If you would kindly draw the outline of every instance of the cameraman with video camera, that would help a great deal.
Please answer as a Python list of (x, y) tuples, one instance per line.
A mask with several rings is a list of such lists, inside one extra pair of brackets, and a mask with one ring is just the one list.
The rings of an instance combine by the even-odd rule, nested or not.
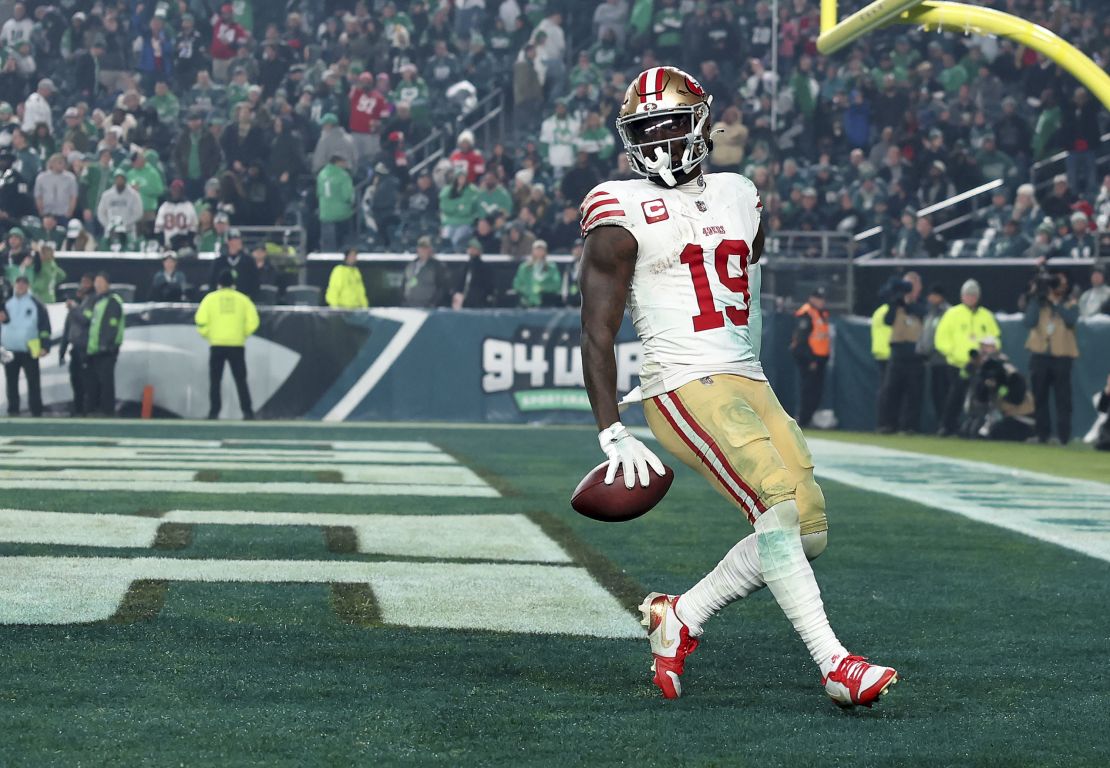
[(883, 411), (880, 415), (879, 432), (889, 434), (897, 430), (909, 433), (917, 432), (919, 428), (922, 393), (925, 373), (923, 357), (918, 353), (917, 346), (921, 337), (926, 308), (920, 299), (922, 288), (921, 277), (915, 272), (908, 272), (899, 279), (891, 281), (885, 289), (888, 309), (882, 321), (890, 330), (890, 355), (882, 386), (883, 396), (881, 400)]
[(1036, 410), (1036, 437), (1040, 443), (1048, 442), (1052, 431), (1049, 409), (1049, 392), (1054, 393), (1058, 440), (1065, 445), (1069, 442), (1071, 433), (1072, 399), (1071, 377), (1073, 362), (1079, 355), (1075, 331), (1079, 315), (1078, 302), (1070, 296), (1067, 275), (1061, 272), (1049, 272), (1042, 267), (1037, 273), (1024, 297), (1025, 305), (1024, 324), (1030, 329), (1025, 345), (1030, 352), (1030, 376)]
[(981, 339), (979, 349), (972, 351), (965, 371), (970, 381), (965, 415), (959, 431), (963, 437), (1011, 441), (1025, 441), (1033, 435), (1036, 409), (1025, 379), (1013, 364), (998, 351), (997, 339), (986, 337)]

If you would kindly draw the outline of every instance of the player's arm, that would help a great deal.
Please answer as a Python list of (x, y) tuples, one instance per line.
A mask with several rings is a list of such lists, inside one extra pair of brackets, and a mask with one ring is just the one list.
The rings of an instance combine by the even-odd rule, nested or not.
[(763, 222), (760, 221), (756, 234), (751, 243), (751, 254), (748, 262), (752, 264), (758, 263), (764, 251), (765, 237)]
[(616, 396), (616, 382), (617, 376), (614, 343), (624, 315), (628, 289), (632, 279), (637, 251), (637, 241), (626, 229), (608, 226), (595, 229), (586, 237), (580, 278), (582, 331), (581, 350), (585, 384), (598, 428), (603, 429), (619, 420)]
[(610, 461), (604, 482), (611, 485), (618, 469), (622, 470), (626, 487), (631, 488), (637, 479), (644, 488), (650, 483), (649, 467), (662, 477), (666, 469), (656, 455), (620, 423), (616, 397), (617, 370), (614, 343), (623, 319), (628, 290), (633, 274), (637, 252), (637, 242), (629, 232), (619, 227), (607, 226), (595, 229), (586, 237), (580, 281), (582, 300), (582, 333), (581, 350), (585, 384), (599, 431), (599, 445)]

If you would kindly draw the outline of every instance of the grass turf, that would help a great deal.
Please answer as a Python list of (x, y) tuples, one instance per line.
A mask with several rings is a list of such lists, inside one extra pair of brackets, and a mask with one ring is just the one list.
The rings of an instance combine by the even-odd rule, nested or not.
[(1084, 444), (1073, 442), (1067, 446), (1017, 443), (1002, 443), (967, 440), (954, 437), (945, 438), (919, 435), (882, 435), (861, 432), (817, 431), (812, 436), (852, 443), (872, 445), (888, 448), (977, 461), (985, 461), (1010, 467), (1077, 479), (1110, 482), (1110, 454), (1099, 452)]
[[(1104, 604), (1110, 564), (942, 512), (843, 485), (824, 483), (832, 524), (830, 549), (816, 564), (833, 624), (849, 647), (899, 667), (904, 679), (875, 711), (841, 712), (826, 700), (804, 648), (766, 593), (728, 609), (710, 624), (703, 644), (688, 665), (685, 699), (666, 703), (649, 684), (647, 642), (355, 625), (339, 619), (327, 585), (173, 583), (164, 588), (159, 615), (122, 623), (0, 628), (0, 765), (305, 765), (354, 763), (392, 765), (623, 765), (833, 766), (840, 765), (1106, 766), (1110, 761), (1110, 740), (1104, 727), (1110, 692), (1104, 659), (1110, 623)], [(484, 474), (507, 495), (500, 499), (237, 497), (177, 494), (6, 492), (4, 507), (133, 514), (174, 508), (349, 512), (529, 512), (631, 605), (640, 589), (682, 591), (708, 570), (750, 528), (694, 474), (679, 466), (675, 485), (661, 508), (630, 524), (604, 525), (578, 517), (566, 505), (569, 490), (597, 460), (592, 431), (571, 429), (416, 429), (41, 423), (6, 427), (7, 432), (175, 437), (236, 437), (430, 440)], [(320, 533), (300, 528), (197, 527), (184, 548), (156, 552), (161, 557), (359, 559), (367, 556), (330, 552)], [(0, 554), (104, 554), (91, 548), (0, 544)]]

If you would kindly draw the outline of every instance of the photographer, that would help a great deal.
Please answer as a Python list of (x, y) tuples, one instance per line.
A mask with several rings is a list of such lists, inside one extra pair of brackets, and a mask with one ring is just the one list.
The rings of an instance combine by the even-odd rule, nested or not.
[(1031, 353), (1030, 373), (1036, 410), (1036, 437), (1041, 443), (1048, 442), (1051, 431), (1049, 407), (1049, 391), (1054, 393), (1058, 438), (1063, 445), (1070, 441), (1072, 405), (1071, 376), (1073, 361), (1078, 355), (1075, 327), (1079, 315), (1077, 302), (1069, 296), (1068, 280), (1064, 273), (1050, 273), (1043, 271), (1036, 275), (1025, 298), (1024, 324), (1030, 329), (1025, 346)]
[(924, 376), (924, 358), (918, 354), (917, 346), (921, 338), (926, 308), (921, 301), (922, 281), (916, 272), (908, 272), (899, 280), (893, 281), (888, 288), (888, 308), (881, 322), (890, 328), (890, 356), (882, 386), (882, 398), (883, 410), (880, 416), (879, 433), (889, 434), (897, 430), (910, 433), (918, 431)]
[(992, 440), (1025, 441), (1033, 435), (1035, 405), (1024, 378), (1007, 358), (999, 353), (996, 338), (981, 338), (979, 350), (973, 352), (966, 369), (970, 383), (965, 416), (960, 429), (961, 436), (972, 438), (978, 437)]

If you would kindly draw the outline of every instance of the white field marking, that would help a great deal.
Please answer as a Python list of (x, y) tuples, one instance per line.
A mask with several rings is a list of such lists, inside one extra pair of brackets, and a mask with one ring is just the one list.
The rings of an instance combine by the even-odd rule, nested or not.
[(401, 326), (382, 350), (372, 364), (323, 418), (325, 422), (343, 422), (369, 394), (411, 342), (428, 317), (428, 312), (421, 309), (371, 309), (372, 314), (399, 322)]
[[(105, 444), (122, 447), (156, 446), (175, 447), (192, 447), (210, 449), (221, 447), (221, 440), (181, 439), (142, 438), (127, 438), (87, 436), (52, 436), (30, 435), (13, 435), (0, 438), (0, 444), (7, 445), (15, 443), (60, 443), (87, 444), (94, 447), (101, 447)], [(119, 422), (121, 426), (125, 423)]]
[[(176, 439), (126, 437), (15, 435), (0, 437), (0, 444), (5, 445), (19, 442), (109, 444), (119, 447), (151, 447), (212, 449), (230, 445), (254, 445), (263, 450), (266, 445), (302, 446), (308, 448), (330, 449), (335, 451), (358, 450), (437, 452), (439, 447), (425, 441), (363, 440), (353, 441), (270, 439), (266, 437), (216, 440), (185, 438)], [(126, 427), (129, 423), (116, 421), (115, 426)], [(301, 423), (301, 427), (312, 426)], [(165, 422), (170, 425), (178, 422)]]
[(440, 486), (424, 484), (318, 483), (272, 482), (218, 482), (122, 479), (106, 480), (94, 471), (95, 479), (79, 479), (65, 478), (65, 486), (59, 486), (59, 476), (45, 473), (49, 479), (27, 479), (30, 475), (39, 473), (23, 472), (16, 473), (20, 479), (4, 479), (3, 490), (90, 491), (123, 491), (143, 493), (171, 493), (176, 492), (230, 495), (273, 494), (300, 496), (308, 495), (331, 496), (412, 496), (498, 498), (500, 492), (487, 485), (466, 485)]
[(0, 557), (0, 624), (63, 624), (104, 620), (114, 614), (132, 582), (139, 579), (200, 582), (301, 583), (366, 583), (373, 589), (384, 623), (390, 625), (642, 639), (644, 630), (584, 568), (550, 565), (324, 561), (206, 560), (175, 558), (114, 558)]
[(814, 455), (817, 474), (822, 477), (960, 515), (1048, 542), (1110, 562), (1110, 485), (1009, 468), (984, 462), (972, 461), (810, 437), (808, 441)]
[(125, 515), (48, 512), (10, 509), (1, 509), (0, 514), (0, 541), (7, 542), (65, 545), (79, 545), (95, 547), (149, 547), (153, 545), (157, 531), (163, 521), (156, 518)]
[[(265, 463), (238, 461), (173, 461), (141, 460), (128, 462), (125, 469), (95, 469), (111, 462), (91, 459), (59, 460), (48, 463), (40, 460), (3, 457), (3, 462), (9, 469), (0, 470), (0, 479), (29, 479), (41, 476), (60, 475), (69, 478), (97, 480), (102, 479), (170, 480), (174, 481), (193, 480), (198, 470), (217, 470), (230, 472), (259, 470), (277, 473), (289, 471), (337, 471), (346, 482), (378, 483), (396, 484), (401, 483), (439, 485), (485, 485), (484, 481), (468, 468), (458, 465), (373, 465), (363, 466), (328, 463), (273, 462)], [(10, 468), (21, 466), (36, 469), (24, 471)]]
[(175, 510), (165, 514), (160, 521), (193, 524), (295, 526), (339, 526), (353, 528), (358, 542), (358, 551), (364, 553), (444, 559), (448, 558), (571, 563), (571, 558), (532, 521), (520, 514), (470, 515), (398, 515), (376, 514), (368, 515), (309, 513), (278, 513), (213, 510)]
[(281, 452), (214, 450), (187, 452), (101, 447), (78, 450), (69, 447), (53, 448), (18, 449), (17, 453), (1, 454), (5, 461), (13, 462), (17, 459), (47, 466), (60, 463), (69, 466), (79, 462), (99, 464), (125, 462), (129, 463), (174, 462), (174, 466), (183, 466), (193, 462), (221, 462), (224, 467), (246, 461), (276, 465), (291, 462), (314, 465), (318, 468), (327, 468), (335, 464), (362, 465), (426, 464), (453, 465), (457, 462), (445, 453), (404, 453), (356, 452), (326, 453), (285, 451)]
[[(167, 470), (68, 468), (62, 467), (32, 470), (10, 469), (0, 469), (0, 480), (7, 481), (31, 480), (36, 482), (53, 477), (57, 481), (66, 481), (67, 485), (55, 485), (55, 489), (69, 487), (68, 481), (88, 481), (92, 480), (117, 481), (127, 480), (176, 483), (195, 480), (196, 470)], [(5, 482), (3, 487), (14, 487)]]

